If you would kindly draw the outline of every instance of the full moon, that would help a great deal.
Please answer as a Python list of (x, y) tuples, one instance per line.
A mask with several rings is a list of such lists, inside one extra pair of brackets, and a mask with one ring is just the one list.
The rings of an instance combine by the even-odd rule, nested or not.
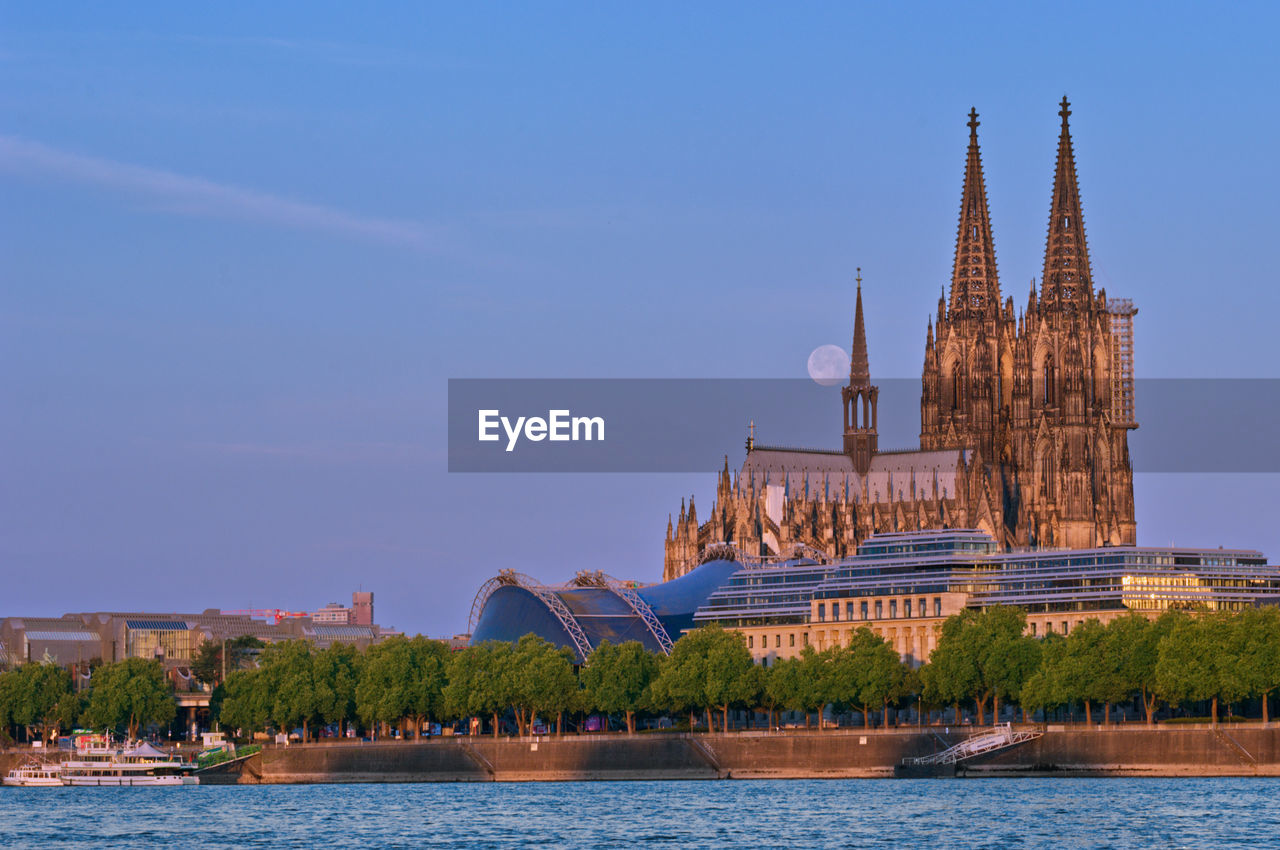
[(808, 357), (807, 366), (808, 374), (814, 381), (823, 386), (835, 386), (840, 384), (844, 381), (850, 367), (850, 358), (842, 348), (833, 344), (825, 344), (814, 349)]

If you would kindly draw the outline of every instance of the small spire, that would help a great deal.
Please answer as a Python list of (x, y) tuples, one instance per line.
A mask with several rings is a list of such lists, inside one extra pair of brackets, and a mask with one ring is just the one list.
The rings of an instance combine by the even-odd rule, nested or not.
[[(755, 426), (753, 418), (749, 424), (749, 431), (746, 443), (746, 451), (749, 453), (753, 451), (754, 447), (754, 440)], [(754, 472), (752, 479), (754, 485)]]
[(856, 279), (857, 283), (857, 289), (855, 315), (855, 324), (850, 363), (850, 386), (855, 387), (869, 386), (870, 382), (869, 363), (862, 305), (860, 267), (858, 267)]

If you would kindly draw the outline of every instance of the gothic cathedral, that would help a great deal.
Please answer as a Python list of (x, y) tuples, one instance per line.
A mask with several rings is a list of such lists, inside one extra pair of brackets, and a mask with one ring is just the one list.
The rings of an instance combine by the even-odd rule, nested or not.
[(1017, 312), (1011, 297), (1002, 301), (977, 134), (977, 113), (970, 111), (968, 151), (949, 299), (939, 298), (936, 322), (928, 326), (922, 377), (920, 450), (881, 452), (877, 444), (877, 389), (871, 382), (859, 281), (849, 383), (843, 390), (843, 447), (839, 450), (809, 450), (757, 445), (752, 435), (741, 471), (731, 478), (726, 460), (708, 522), (699, 525), (692, 501), (666, 533), (664, 580), (682, 575), (725, 546), (747, 557), (845, 556), (872, 533), (946, 527), (983, 528), (1008, 548), (1026, 546), (1085, 548), (1136, 543), (1133, 484), (1127, 437), (1133, 427), (1132, 303), (1094, 290), (1069, 127), (1069, 103), (1064, 100), (1040, 292), (1032, 285), (1025, 311)]

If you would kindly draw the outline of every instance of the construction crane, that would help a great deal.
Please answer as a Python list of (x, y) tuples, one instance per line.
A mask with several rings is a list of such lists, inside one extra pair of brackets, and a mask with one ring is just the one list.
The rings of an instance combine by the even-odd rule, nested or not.
[(281, 620), (287, 618), (300, 618), (310, 616), (309, 612), (294, 612), (281, 609), (239, 609), (237, 610), (221, 610), (220, 614), (228, 616), (244, 616), (271, 619), (273, 623), (278, 625)]

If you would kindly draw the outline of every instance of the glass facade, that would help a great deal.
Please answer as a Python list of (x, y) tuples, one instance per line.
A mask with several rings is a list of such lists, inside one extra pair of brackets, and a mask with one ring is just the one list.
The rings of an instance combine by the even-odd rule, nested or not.
[[(1190, 550), (1169, 548), (1109, 547), (1086, 550), (1039, 550), (1004, 552), (988, 534), (977, 530), (944, 530), (874, 535), (850, 558), (827, 565), (801, 560), (776, 565), (743, 567), (707, 599), (694, 615), (695, 623), (718, 622), (728, 627), (796, 623), (838, 618), (843, 604), (847, 619), (874, 620), (943, 615), (943, 594), (960, 594), (967, 608), (1018, 605), (1031, 614), (1080, 613), (1133, 610), (1152, 614), (1171, 608), (1235, 610), (1260, 604), (1280, 604), (1280, 569), (1267, 564), (1263, 554), (1249, 550)], [(1058, 619), (1060, 628), (1067, 632), (1071, 620)]]

